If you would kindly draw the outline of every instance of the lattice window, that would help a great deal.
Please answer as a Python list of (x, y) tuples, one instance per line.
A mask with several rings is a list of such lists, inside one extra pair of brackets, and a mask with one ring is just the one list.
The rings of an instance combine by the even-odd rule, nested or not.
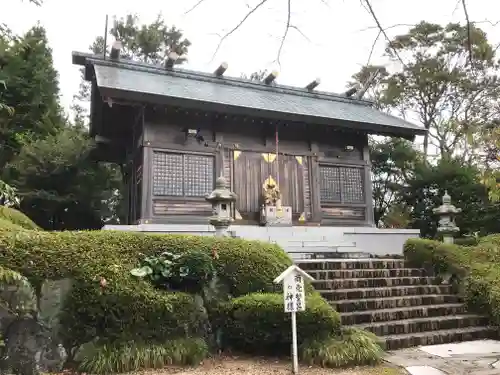
[(154, 152), (153, 157), (153, 194), (159, 196), (172, 196), (203, 197), (213, 189), (214, 179), (214, 162), (213, 157), (200, 155), (189, 155), (161, 152)]
[(329, 166), (320, 166), (320, 201), (326, 203), (365, 203), (364, 188), (363, 169), (360, 168)]
[(184, 155), (185, 173), (185, 190), (184, 192), (185, 196), (196, 197), (204, 196), (213, 190), (214, 180), (213, 182), (214, 174), (213, 158), (211, 157), (196, 155)]
[(364, 203), (364, 188), (362, 172), (362, 168), (350, 168), (343, 167), (339, 169), (341, 172), (342, 188), (342, 203)]
[(320, 168), (320, 198), (322, 202), (341, 202), (341, 189), (340, 172), (338, 167), (322, 166)]

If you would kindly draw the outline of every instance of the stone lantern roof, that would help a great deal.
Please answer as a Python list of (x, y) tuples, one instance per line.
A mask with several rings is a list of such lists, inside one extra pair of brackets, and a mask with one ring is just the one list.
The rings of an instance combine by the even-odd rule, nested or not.
[(214, 203), (221, 202), (219, 203), (229, 202), (233, 202), (237, 199), (237, 195), (233, 192), (228, 189), (228, 183), (225, 177), (221, 176), (216, 179), (216, 186), (214, 190), (209, 194), (205, 198), (207, 202)]
[(456, 207), (452, 204), (451, 203), (451, 198), (447, 191), (445, 191), (445, 193), (442, 198), (442, 205), (434, 209), (433, 208), (433, 213), (440, 216), (444, 215), (455, 214), (461, 213), (461, 209)]

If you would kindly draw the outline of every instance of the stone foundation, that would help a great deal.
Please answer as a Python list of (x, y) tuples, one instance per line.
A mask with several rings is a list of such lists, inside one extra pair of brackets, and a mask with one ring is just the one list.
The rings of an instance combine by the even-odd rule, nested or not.
[[(338, 256), (348, 254), (353, 257), (362, 257), (373, 256), (377, 257), (402, 255), (404, 243), (410, 238), (419, 238), (419, 231), (410, 229), (382, 229), (367, 227), (305, 227), (301, 226), (285, 227), (267, 227), (236, 225), (232, 225), (229, 229), (234, 236), (246, 239), (277, 243), (281, 246), (294, 258), (298, 259), (310, 257), (313, 253), (317, 258), (324, 254), (331, 258), (336, 252)], [(189, 234), (207, 236), (215, 236), (215, 229), (210, 225), (143, 224), (137, 225), (106, 225), (103, 230), (119, 230), (158, 233)]]

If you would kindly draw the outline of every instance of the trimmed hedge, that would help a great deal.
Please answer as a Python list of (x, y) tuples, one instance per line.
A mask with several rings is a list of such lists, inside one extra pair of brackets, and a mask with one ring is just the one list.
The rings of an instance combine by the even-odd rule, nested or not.
[(454, 275), (459, 287), (465, 298), (468, 306), (473, 311), (489, 314), (493, 323), (500, 324), (500, 235), (494, 235), (482, 238), (476, 246), (461, 246), (453, 244), (445, 244), (437, 241), (418, 239), (411, 239), (406, 242), (404, 249), (405, 257), (411, 265), (418, 267), (431, 267), (438, 275), (443, 274)]
[[(198, 236), (160, 235), (112, 231), (78, 232), (52, 232), (32, 231), (12, 232), (2, 231), (0, 235), (0, 263), (26, 276), (37, 289), (44, 280), (69, 278), (74, 281), (72, 289), (66, 299), (61, 319), (66, 347), (74, 349), (98, 336), (103, 341), (119, 341), (136, 340), (148, 342), (164, 342), (168, 339), (172, 339), (198, 335), (201, 322), (201, 314), (192, 295), (181, 293), (170, 293), (155, 289), (150, 283), (133, 277), (129, 272), (144, 256), (164, 252), (181, 253), (194, 249), (203, 250), (218, 257), (215, 263), (220, 278), (231, 295), (235, 297), (258, 291), (269, 292), (274, 290), (273, 279), (291, 264), (290, 258), (276, 245), (228, 238), (220, 239)], [(100, 288), (100, 277), (106, 278), (107, 287)]]
[[(290, 314), (284, 313), (284, 303), (282, 294), (274, 293), (253, 293), (232, 300), (219, 306), (217, 328), (221, 330), (223, 346), (240, 351), (250, 353), (281, 355), (290, 353), (291, 341), (291, 325)], [(297, 313), (297, 326), (299, 345), (307, 340), (326, 338), (333, 335), (338, 335), (340, 331), (340, 316), (323, 298), (315, 294), (307, 295), (307, 309), (303, 312)]]
[(8, 220), (0, 217), (0, 232), (1, 230), (14, 231), (22, 230), (25, 229), (16, 224), (15, 224)]
[(0, 229), (9, 229), (3, 221), (7, 221), (24, 229), (33, 230), (39, 230), (40, 228), (27, 216), (23, 213), (15, 209), (8, 207), (0, 205)]

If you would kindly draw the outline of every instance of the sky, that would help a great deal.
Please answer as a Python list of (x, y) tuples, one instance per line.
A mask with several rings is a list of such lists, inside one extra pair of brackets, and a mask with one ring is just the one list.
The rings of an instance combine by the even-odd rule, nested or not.
[[(287, 0), (268, 0), (266, 4), (250, 16), (244, 24), (230, 36), (226, 38), (215, 56), (215, 52), (222, 36), (237, 25), (253, 6), (262, 0), (204, 0), (193, 10), (187, 13), (199, 0), (44, 0), (44, 4), (40, 7), (29, 4), (27, 0), (13, 0), (3, 7), (1, 17), (14, 32), (21, 34), (38, 22), (46, 28), (50, 45), (53, 50), (54, 63), (59, 75), (62, 103), (67, 110), (78, 89), (80, 78), (78, 67), (71, 65), (71, 51), (87, 51), (95, 37), (104, 34), (106, 15), (122, 17), (129, 13), (137, 14), (144, 23), (151, 22), (160, 12), (168, 25), (180, 28), (192, 43), (189, 51), (187, 68), (202, 71), (213, 71), (223, 60), (230, 65), (226, 75), (234, 76), (264, 69), (279, 71), (278, 83), (296, 86), (304, 86), (316, 78), (321, 78), (321, 91), (343, 92), (351, 76), (367, 63), (373, 43), (378, 33), (374, 20), (359, 0), (291, 0), (291, 25), (278, 62), (277, 57), (287, 18)], [(461, 2), (456, 0), (371, 0), (372, 6), (382, 26), (386, 28), (389, 38), (406, 32), (408, 26), (423, 20), (444, 24), (450, 22), (464, 22), (465, 18)], [(500, 43), (500, 2), (493, 0), (476, 0), (467, 2), (470, 21), (476, 21), (487, 33), (492, 43)], [(371, 59), (371, 63), (382, 63), (388, 61), (384, 56), (384, 39), (380, 37)]]

